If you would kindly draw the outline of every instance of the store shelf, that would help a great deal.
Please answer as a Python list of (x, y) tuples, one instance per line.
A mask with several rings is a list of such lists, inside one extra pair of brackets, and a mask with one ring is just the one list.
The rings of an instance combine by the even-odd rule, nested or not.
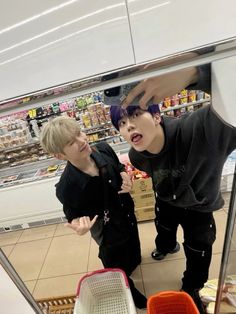
[(107, 121), (107, 122), (100, 124), (96, 126), (94, 126), (87, 128), (82, 128), (82, 131), (86, 132), (87, 131), (93, 130), (97, 128), (101, 128), (107, 125), (111, 125), (111, 121)]
[(39, 144), (39, 140), (32, 140), (34, 141), (23, 144), (8, 148), (2, 149), (0, 151), (1, 152), (7, 153), (15, 151), (20, 149), (27, 148), (33, 146), (37, 144)]
[(183, 104), (171, 107), (165, 108), (167, 109), (163, 109), (162, 108), (161, 113), (171, 112), (170, 111), (181, 109), (184, 108), (191, 106), (195, 106), (205, 103), (210, 103), (210, 99), (202, 99), (204, 100), (200, 100), (196, 101)]
[(116, 134), (118, 135), (108, 136), (104, 137), (95, 141), (92, 141), (88, 143), (90, 144), (96, 144), (98, 142), (110, 139), (122, 136), (120, 134)]
[[(0, 170), (0, 179), (6, 173), (10, 175), (13, 173), (21, 173), (30, 169), (36, 169), (38, 170), (42, 162), (51, 163), (58, 163), (55, 159), (48, 155), (42, 152), (42, 148), (40, 147), (40, 143), (38, 139), (33, 139), (31, 142), (3, 149), (0, 150), (1, 153), (0, 158), (2, 166)], [(126, 141), (119, 141), (118, 139), (122, 135), (113, 133), (108, 131), (114, 128), (110, 120), (100, 124), (85, 128), (80, 129), (87, 134), (89, 140), (89, 144), (94, 145), (102, 141), (108, 141), (108, 142), (118, 154), (123, 154), (121, 153), (127, 152), (130, 146)], [(168, 112), (188, 107), (201, 105), (201, 104), (210, 102), (210, 99), (202, 99), (200, 100), (176, 106), (171, 107), (161, 110), (162, 115)], [(29, 120), (40, 119), (46, 119), (52, 116), (56, 116), (61, 113), (72, 111), (83, 112), (87, 108), (77, 108), (71, 107), (64, 111), (55, 113), (53, 112), (47, 115), (38, 116)], [(103, 103), (92, 103), (91, 105), (98, 105)], [(34, 156), (37, 155), (38, 159)], [(99, 134), (92, 135), (96, 133)], [(29, 155), (29, 158), (26, 156)], [(33, 148), (35, 145), (35, 149)], [(112, 143), (117, 142), (119, 143)]]
[[(13, 176), (17, 176), (17, 179), (4, 183), (0, 183), (0, 188), (1, 190), (8, 187), (18, 186), (26, 183), (40, 181), (58, 177), (61, 175), (62, 171), (60, 166), (66, 164), (66, 162), (61, 162), (52, 156), (51, 158), (45, 159), (35, 162), (31, 162), (26, 164), (0, 169), (0, 181), (5, 178), (7, 181), (7, 177)], [(115, 152), (119, 155), (128, 152), (130, 145), (124, 141), (119, 143), (111, 145)], [(58, 169), (54, 171), (43, 176), (37, 175), (40, 169), (45, 169), (53, 165), (58, 165)]]
[(114, 128), (112, 125), (111, 127), (100, 129), (96, 130), (96, 128), (94, 131), (87, 133), (86, 134), (86, 135), (90, 135), (101, 132), (106, 131), (111, 129), (115, 129)]

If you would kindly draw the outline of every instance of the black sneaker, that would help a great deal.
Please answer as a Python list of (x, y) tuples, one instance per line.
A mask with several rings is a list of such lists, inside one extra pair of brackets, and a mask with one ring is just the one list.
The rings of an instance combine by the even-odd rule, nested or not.
[(180, 290), (183, 291), (189, 294), (192, 298), (197, 307), (200, 314), (206, 314), (206, 309), (202, 301), (201, 300), (199, 293), (199, 290), (198, 289), (194, 290), (182, 290), (184, 289)]
[(165, 254), (163, 253), (162, 253), (156, 249), (153, 250), (151, 254), (151, 257), (156, 260), (163, 260), (167, 254), (172, 254), (177, 253), (180, 249), (180, 245), (177, 241), (175, 248), (169, 252)]

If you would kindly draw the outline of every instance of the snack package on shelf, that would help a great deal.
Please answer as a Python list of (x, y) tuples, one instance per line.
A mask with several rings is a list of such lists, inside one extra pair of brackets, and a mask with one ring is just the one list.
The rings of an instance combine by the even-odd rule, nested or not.
[[(202, 104), (198, 105), (194, 103), (200, 100), (203, 100), (207, 98), (206, 95), (203, 91), (195, 90), (188, 90), (184, 89), (178, 94), (176, 94), (170, 97), (166, 97), (163, 101), (159, 103), (160, 110), (165, 112), (161, 113), (166, 115), (178, 117), (182, 114), (186, 113), (187, 112), (191, 112), (196, 110), (202, 106)], [(178, 106), (180, 105), (185, 105), (184, 107), (175, 109), (174, 107)], [(187, 105), (191, 103), (191, 105)]]
[(55, 165), (51, 165), (47, 167), (47, 171), (50, 172), (54, 172), (58, 169), (58, 165), (56, 164), (57, 165), (53, 164)]
[(98, 126), (100, 123), (98, 116), (96, 112), (90, 112), (91, 125), (94, 126)]
[(60, 174), (63, 173), (64, 170), (66, 166), (66, 163), (65, 163), (58, 165), (58, 166), (56, 174)]
[(84, 128), (88, 128), (92, 127), (91, 119), (90, 118), (90, 114), (88, 113), (84, 113), (82, 114), (81, 115), (81, 119), (83, 122)]
[(46, 168), (39, 169), (36, 174), (36, 175), (38, 178), (51, 177), (55, 176), (55, 172), (57, 169), (57, 168), (54, 170), (50, 170), (49, 167), (44, 167)]
[(17, 179), (19, 175), (9, 175), (11, 176), (7, 176), (0, 179), (1, 181), (1, 183), (7, 183), (17, 180)]
[(178, 106), (180, 102), (179, 96), (180, 95), (176, 94), (172, 96), (171, 99), (171, 106), (173, 107), (174, 106)]
[(14, 116), (10, 117), (0, 119), (0, 150), (11, 148), (27, 143), (31, 140), (31, 138), (27, 124), (27, 122), (23, 120), (15, 118)]
[(92, 93), (78, 97), (75, 100), (76, 104), (79, 109), (83, 109), (84, 108), (88, 105), (95, 104), (100, 102), (103, 101), (103, 93), (101, 92), (96, 92)]
[(83, 97), (79, 97), (77, 98), (76, 99), (76, 103), (79, 109), (84, 108), (86, 106), (86, 102), (84, 98)]
[(30, 170), (32, 171), (23, 172), (25, 173), (20, 173), (18, 178), (17, 180), (25, 182), (32, 181), (36, 179), (36, 170)]
[(100, 125), (105, 124), (107, 121), (106, 116), (105, 116), (103, 108), (102, 107), (98, 109), (97, 114), (99, 121)]
[(184, 104), (188, 103), (188, 91), (184, 89), (184, 91), (183, 89), (180, 93), (180, 104)]
[(204, 91), (202, 91), (198, 90), (197, 92), (196, 90), (196, 98), (197, 100), (201, 100), (205, 99), (205, 95)]
[(104, 105), (104, 113), (106, 121), (111, 121), (110, 112), (110, 106)]
[(190, 90), (188, 93), (188, 102), (191, 102), (189, 103), (194, 102), (196, 101), (196, 91), (194, 90)]

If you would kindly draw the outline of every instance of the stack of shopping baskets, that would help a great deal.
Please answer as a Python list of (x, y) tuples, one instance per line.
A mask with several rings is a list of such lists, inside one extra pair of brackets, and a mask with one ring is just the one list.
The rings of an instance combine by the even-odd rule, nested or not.
[(135, 314), (136, 310), (131, 293), (127, 279), (126, 275), (122, 270), (118, 269), (104, 269), (93, 272), (82, 277), (78, 285), (76, 302), (75, 303), (74, 314)]
[[(74, 296), (59, 298), (52, 300), (44, 299), (37, 301), (45, 314), (71, 314), (73, 310), (73, 314), (137, 314), (126, 275), (121, 269), (103, 269), (88, 274), (81, 278), (78, 284), (76, 299)], [(168, 291), (163, 291), (149, 297), (147, 305), (147, 314), (200, 314), (192, 298), (186, 292)]]

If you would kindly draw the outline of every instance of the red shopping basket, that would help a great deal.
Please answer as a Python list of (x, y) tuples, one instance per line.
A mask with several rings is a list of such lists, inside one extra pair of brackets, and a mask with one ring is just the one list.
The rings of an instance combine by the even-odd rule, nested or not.
[(122, 270), (118, 269), (103, 269), (88, 274), (81, 278), (78, 285), (77, 294), (74, 311), (74, 314), (136, 314), (136, 310), (131, 293), (126, 275)]
[(164, 292), (160, 292), (155, 295), (149, 297), (148, 300), (147, 306), (148, 312), (146, 313), (151, 314), (199, 314), (199, 312), (194, 302), (191, 297), (191, 296), (184, 292), (172, 291), (162, 291)]

